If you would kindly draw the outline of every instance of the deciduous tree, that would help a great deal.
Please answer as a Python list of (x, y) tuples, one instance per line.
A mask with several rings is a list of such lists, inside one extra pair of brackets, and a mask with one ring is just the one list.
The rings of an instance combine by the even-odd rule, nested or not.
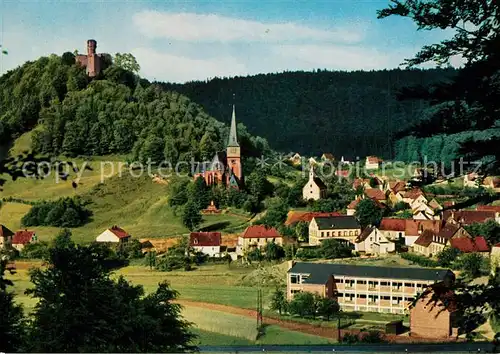
[(202, 221), (202, 216), (199, 209), (198, 205), (192, 201), (188, 201), (184, 207), (182, 217), (182, 221), (183, 225), (187, 227), (190, 231), (194, 231), (198, 228)]
[(136, 74), (140, 71), (140, 66), (135, 57), (130, 53), (116, 53), (113, 59), (113, 63), (117, 66), (122, 68), (128, 71), (130, 71)]
[(189, 324), (181, 318), (179, 305), (172, 302), (176, 297), (177, 293), (171, 289), (167, 283), (161, 283), (155, 292), (145, 296), (143, 287), (131, 285), (122, 277), (117, 280), (111, 279), (109, 272), (103, 264), (103, 257), (96, 248), (72, 245), (68, 247), (52, 248), (48, 261), (50, 267), (34, 269), (30, 274), (34, 287), (26, 292), (37, 300), (29, 330), (30, 334), (26, 349), (30, 352), (181, 352), (194, 349), (190, 343), (193, 337), (189, 330)]
[(275, 311), (278, 311), (279, 314), (285, 313), (287, 310), (288, 304), (285, 293), (282, 288), (277, 288), (273, 294), (271, 300), (270, 308)]
[(363, 228), (367, 226), (372, 225), (377, 226), (380, 222), (383, 216), (383, 210), (379, 207), (375, 201), (369, 198), (365, 198), (360, 201), (356, 207), (354, 216), (356, 217)]
[(13, 282), (5, 278), (5, 272), (8, 271), (14, 274), (14, 270), (8, 266), (8, 261), (0, 256), (0, 351), (7, 352), (16, 352), (22, 350), (23, 342), (25, 338), (25, 330), (26, 322), (23, 316), (23, 311), (21, 306), (15, 303), (14, 298), (14, 294), (8, 290), (8, 286), (13, 286)]

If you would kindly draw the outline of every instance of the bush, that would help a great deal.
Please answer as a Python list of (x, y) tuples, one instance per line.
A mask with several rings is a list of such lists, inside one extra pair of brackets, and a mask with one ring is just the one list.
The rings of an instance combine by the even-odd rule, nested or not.
[(36, 203), (25, 216), (24, 215), (21, 221), (22, 225), (29, 227), (30, 226), (43, 226), (66, 227), (78, 227), (88, 222), (92, 212), (85, 207), (85, 203), (79, 198), (67, 198), (61, 198), (55, 201), (45, 201)]
[(254, 249), (249, 252), (248, 252), (247, 256), (248, 260), (253, 261), (257, 261), (259, 262), (263, 260), (263, 257), (261, 252), (259, 248), (254, 248)]
[(392, 208), (394, 212), (403, 211), (409, 209), (410, 209), (410, 205), (407, 203), (402, 201), (398, 201)]
[(349, 246), (346, 245), (340, 241), (336, 239), (327, 239), (322, 242), (320, 247), (319, 252), (322, 257), (327, 259), (344, 258), (352, 256), (352, 251)]
[(314, 246), (312, 247), (308, 247), (300, 248), (296, 253), (297, 258), (304, 260), (320, 258), (320, 250), (318, 247)]
[(184, 268), (185, 266), (184, 258), (183, 257), (175, 256), (167, 256), (156, 259), (156, 263), (155, 268), (160, 271), (170, 271)]
[(477, 253), (468, 253), (460, 256), (456, 262), (455, 261), (456, 265), (467, 277), (474, 278), (481, 276), (484, 273), (488, 274), (488, 268), (487, 264), (488, 260), (484, 258), (481, 254)]
[(49, 253), (50, 246), (48, 242), (42, 241), (38, 242), (30, 243), (26, 245), (25, 246), (21, 252), (21, 256), (22, 258), (33, 259), (45, 259), (48, 257)]
[(402, 258), (414, 263), (423, 267), (435, 267), (439, 266), (438, 262), (427, 257), (419, 255), (412, 253), (401, 253), (401, 258)]
[(385, 343), (386, 341), (381, 333), (377, 331), (370, 331), (368, 332), (369, 333), (356, 335), (356, 334), (347, 333), (342, 337), (341, 342), (344, 343), (348, 344), (367, 343)]
[(116, 251), (118, 256), (125, 259), (136, 259), (143, 258), (142, 247), (140, 241), (136, 239), (133, 239), (128, 242), (123, 244), (121, 243), (117, 246), (117, 250)]
[(459, 249), (449, 247), (444, 249), (440, 252), (437, 255), (438, 262), (439, 266), (446, 267), (451, 267), (454, 262), (460, 254), (460, 253)]
[(359, 338), (356, 334), (348, 333), (347, 333), (342, 336), (341, 341), (343, 343), (350, 344), (354, 344), (359, 343)]
[(315, 316), (316, 314), (316, 304), (315, 295), (311, 293), (307, 292), (302, 292), (295, 294), (293, 298), (290, 302), (288, 307), (290, 314), (295, 315), (302, 317)]

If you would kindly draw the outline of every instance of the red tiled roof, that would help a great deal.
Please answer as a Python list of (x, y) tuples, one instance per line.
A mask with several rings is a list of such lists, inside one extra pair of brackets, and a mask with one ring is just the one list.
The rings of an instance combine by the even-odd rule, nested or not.
[(481, 211), (487, 211), (500, 212), (500, 205), (495, 206), (491, 205), (478, 205), (476, 208), (476, 210)]
[(358, 198), (354, 200), (350, 202), (350, 203), (347, 207), (347, 209), (356, 209), (357, 205), (359, 204), (360, 200), (359, 198)]
[(419, 229), (426, 230), (431, 230), (437, 234), (441, 229), (444, 223), (440, 220), (411, 220), (407, 219), (406, 221), (405, 234), (408, 236), (415, 236), (419, 235)]
[(475, 223), (482, 223), (490, 219), (495, 219), (495, 211), (477, 210), (466, 210), (454, 211), (447, 210), (443, 213), (443, 217), (445, 220), (451, 217), (456, 221), (461, 223), (465, 225), (469, 225)]
[(353, 183), (353, 189), (355, 189), (360, 186), (364, 186), (364, 184), (369, 183), (369, 181), (368, 179), (364, 179), (356, 178)]
[(441, 229), (437, 235), (444, 238), (444, 239), (449, 240), (458, 232), (461, 227), (455, 224), (447, 223), (446, 223), (442, 229)]
[(433, 209), (436, 210), (436, 209), (440, 209), (442, 208), (440, 204), (438, 203), (436, 199), (432, 199), (429, 203), (428, 205)]
[(406, 227), (406, 219), (383, 218), (382, 218), (379, 228), (379, 230), (390, 231), (405, 231)]
[(120, 239), (126, 238), (130, 237), (130, 233), (129, 235), (126, 231), (115, 225), (115, 226), (112, 227), (108, 229), (111, 232)]
[(406, 183), (402, 181), (398, 181), (396, 182), (390, 182), (389, 184), (389, 188), (395, 193), (401, 192), (406, 190)]
[(418, 237), (414, 244), (425, 247), (428, 247), (432, 241), (435, 234), (432, 230), (427, 230), (429, 229), (425, 230), (424, 230), (422, 234)]
[(375, 229), (376, 228), (372, 226), (364, 229), (359, 236), (355, 239), (355, 243), (358, 243), (363, 241), (367, 239), (367, 238)]
[(33, 235), (36, 235), (34, 231), (23, 230), (21, 231), (17, 231), (14, 236), (12, 240), (12, 244), (20, 244), (25, 245), (31, 242), (33, 237)]
[[(358, 198), (354, 200), (347, 206), (347, 209), (356, 209), (357, 206), (361, 200), (362, 199)], [(368, 199), (372, 199), (379, 208), (386, 208), (386, 205), (385, 205), (381, 203), (378, 200), (371, 198)]]
[(221, 244), (221, 233), (219, 232), (191, 232), (190, 235), (190, 246), (220, 246)]
[(252, 225), (247, 227), (247, 229), (243, 232), (241, 237), (246, 238), (277, 238), (282, 237), (277, 230), (273, 227), (267, 228), (266, 226), (262, 225)]
[(423, 191), (418, 188), (415, 188), (405, 192), (402, 192), (403, 197), (406, 198), (413, 199), (413, 200), (418, 198), (420, 195), (424, 195)]
[(304, 222), (308, 222), (308, 223), (315, 217), (339, 216), (343, 215), (337, 212), (335, 212), (325, 213), (327, 212), (319, 212), (297, 211), (289, 211), (287, 217), (287, 221), (286, 219), (285, 225), (291, 225), (302, 221)]
[(347, 178), (349, 176), (350, 172), (349, 170), (337, 170), (336, 172), (336, 176), (346, 177)]
[(374, 164), (382, 162), (382, 160), (375, 156), (369, 156), (366, 158), (368, 163)]
[(9, 237), (14, 235), (14, 233), (9, 229), (5, 226), (0, 224), (0, 237)]
[(364, 192), (367, 197), (380, 201), (382, 200), (386, 200), (386, 196), (384, 192), (379, 189), (375, 188), (370, 188), (372, 189), (366, 189)]
[(476, 252), (489, 252), (489, 247), (484, 237), (478, 236), (473, 239), (467, 238), (455, 238), (450, 241), (451, 247), (455, 248), (465, 253)]

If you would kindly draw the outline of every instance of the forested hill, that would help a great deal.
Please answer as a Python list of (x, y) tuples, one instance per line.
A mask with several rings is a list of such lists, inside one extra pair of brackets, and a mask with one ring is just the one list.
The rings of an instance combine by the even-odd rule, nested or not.
[[(167, 160), (175, 163), (179, 160), (188, 161), (193, 158), (197, 161), (211, 159), (215, 152), (225, 147), (229, 130), (228, 126), (205, 113), (202, 107), (183, 95), (165, 90), (113, 64), (98, 78), (90, 80), (82, 67), (75, 65), (74, 55), (68, 52), (61, 56), (53, 55), (26, 63), (0, 77), (0, 146), (27, 131), (33, 130), (32, 143), (34, 150), (45, 154), (70, 156), (85, 155), (129, 154), (133, 160), (145, 161), (149, 158), (157, 162)], [(250, 136), (243, 125), (238, 125), (239, 139), (245, 156), (260, 156), (269, 149), (266, 141), (262, 138)], [(222, 117), (231, 116), (231, 106), (226, 104)]]
[(163, 84), (166, 88), (175, 90), (184, 94), (203, 106), (209, 114), (227, 123), (230, 118), (227, 114), (227, 103), (232, 101), (233, 92), (236, 96), (237, 118), (246, 125), (251, 133), (265, 137), (273, 148), (283, 152), (296, 151), (303, 153), (319, 155), (324, 152), (330, 152), (339, 158), (343, 155), (352, 159), (372, 154), (388, 157), (392, 157), (393, 134), (422, 118), (422, 111), (426, 106), (421, 102), (398, 102), (394, 96), (399, 88), (410, 85), (428, 84), (450, 76), (454, 73), (454, 69), (412, 70), (398, 70), (335, 72), (323, 70), (312, 72), (287, 72), (276, 74), (263, 74), (254, 76), (216, 79), (205, 82), (191, 82), (184, 84)]

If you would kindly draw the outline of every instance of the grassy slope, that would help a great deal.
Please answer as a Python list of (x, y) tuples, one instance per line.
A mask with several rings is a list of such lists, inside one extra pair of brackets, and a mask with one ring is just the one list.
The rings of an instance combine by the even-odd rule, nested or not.
[[(256, 305), (257, 297), (257, 292), (255, 287), (249, 285), (245, 286), (239, 286), (242, 277), (252, 271), (254, 268), (240, 267), (232, 264), (230, 268), (226, 265), (205, 265), (193, 271), (187, 272), (183, 271), (163, 272), (156, 271), (142, 266), (130, 266), (119, 270), (117, 274), (122, 275), (130, 281), (134, 283), (143, 285), (146, 291), (153, 291), (160, 281), (167, 280), (180, 294), (179, 298), (181, 299), (206, 302), (229, 305), (238, 307), (254, 309)], [(270, 294), (272, 289), (264, 289), (264, 296), (267, 298)]]
[[(86, 162), (93, 170), (83, 170), (77, 189), (72, 188), (71, 181), (57, 181), (53, 174), (44, 180), (37, 180), (24, 178), (6, 182), (4, 190), (0, 194), (1, 198), (13, 198), (31, 201), (54, 199), (66, 196), (80, 195), (90, 197), (92, 203), (90, 207), (93, 213), (92, 222), (72, 230), (74, 240), (78, 242), (89, 242), (111, 225), (119, 225), (137, 238), (159, 238), (177, 236), (189, 232), (181, 223), (180, 218), (168, 204), (167, 185), (155, 183), (145, 174), (137, 179), (131, 175), (129, 170), (122, 165), (123, 157), (117, 156), (96, 157), (91, 162), (81, 159), (71, 159), (79, 168)], [(202, 228), (233, 231), (241, 230), (246, 226), (247, 220), (244, 216), (221, 214), (204, 216)], [(7, 202), (0, 211), (0, 222), (13, 230), (21, 228), (21, 217), (31, 209), (31, 205)], [(26, 133), (17, 140), (9, 152), (14, 155), (30, 148), (30, 134)], [(52, 239), (59, 230), (53, 227), (34, 227), (41, 240)]]

